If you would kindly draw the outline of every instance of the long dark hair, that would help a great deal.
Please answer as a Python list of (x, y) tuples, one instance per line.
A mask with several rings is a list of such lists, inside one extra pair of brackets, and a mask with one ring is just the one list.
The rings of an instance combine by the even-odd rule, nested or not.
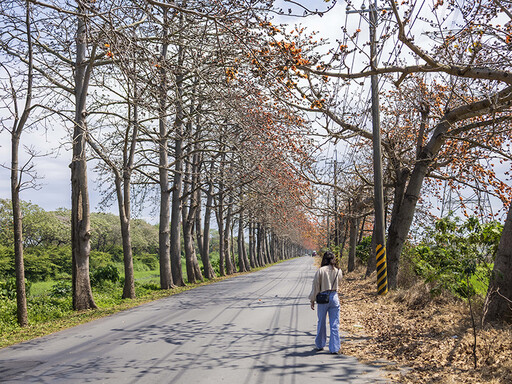
[(321, 262), (321, 266), (326, 266), (330, 265), (334, 267), (336, 267), (336, 260), (335, 256), (332, 252), (328, 251), (327, 250), (324, 254)]

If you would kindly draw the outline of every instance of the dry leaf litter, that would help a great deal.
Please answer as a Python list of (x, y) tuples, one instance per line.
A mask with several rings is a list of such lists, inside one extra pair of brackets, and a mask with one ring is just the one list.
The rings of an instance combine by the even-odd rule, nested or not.
[(394, 291), (380, 297), (376, 293), (375, 275), (365, 279), (362, 271), (346, 274), (341, 286), (341, 307), (340, 326), (343, 336), (341, 353), (358, 357), (362, 361), (368, 363), (386, 361), (385, 368), (389, 373), (390, 381), (398, 383), (512, 383), (512, 326), (480, 327), (481, 312), (474, 315), (477, 323), (477, 341), (476, 345), (477, 366), (475, 370), (473, 349), (474, 341), (473, 330), (468, 303), (445, 295), (432, 296), (428, 287), (422, 283), (418, 283), (407, 290)]

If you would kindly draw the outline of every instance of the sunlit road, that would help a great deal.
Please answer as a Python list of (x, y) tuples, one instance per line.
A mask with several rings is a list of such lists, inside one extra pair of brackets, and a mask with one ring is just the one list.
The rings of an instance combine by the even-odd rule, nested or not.
[(15, 383), (253, 383), (368, 383), (387, 382), (376, 367), (359, 364), (354, 358), (313, 351), (316, 322), (316, 313), (310, 309), (307, 298), (315, 269), (311, 257), (300, 257), (258, 272), (240, 276), (189, 291), (45, 337), (0, 350), (0, 382)]

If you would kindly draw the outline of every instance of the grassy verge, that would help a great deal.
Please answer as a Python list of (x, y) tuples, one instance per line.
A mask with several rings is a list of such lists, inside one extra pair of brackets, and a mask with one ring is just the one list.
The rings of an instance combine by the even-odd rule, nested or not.
[(149, 302), (170, 296), (201, 286), (264, 269), (270, 266), (255, 268), (249, 272), (238, 273), (209, 280), (194, 284), (189, 284), (184, 287), (177, 287), (170, 290), (154, 290), (155, 282), (159, 281), (158, 273), (154, 271), (142, 271), (136, 272), (136, 277), (144, 282), (136, 285), (137, 299), (121, 299), (122, 287), (118, 285), (108, 284), (93, 289), (94, 299), (99, 309), (77, 312), (72, 310), (71, 297), (58, 298), (52, 297), (48, 292), (54, 282), (48, 282), (34, 283), (32, 288), (39, 296), (32, 294), (28, 299), (29, 325), (23, 328), (16, 325), (16, 300), (0, 300), (0, 348), (12, 345), (63, 330), (77, 325), (86, 323)]

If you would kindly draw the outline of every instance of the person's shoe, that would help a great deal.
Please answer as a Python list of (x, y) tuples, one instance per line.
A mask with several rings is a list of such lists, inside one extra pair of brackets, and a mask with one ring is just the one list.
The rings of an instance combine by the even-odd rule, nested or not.
[(324, 349), (322, 348), (315, 348), (315, 351), (319, 352), (317, 351), (321, 351)]

